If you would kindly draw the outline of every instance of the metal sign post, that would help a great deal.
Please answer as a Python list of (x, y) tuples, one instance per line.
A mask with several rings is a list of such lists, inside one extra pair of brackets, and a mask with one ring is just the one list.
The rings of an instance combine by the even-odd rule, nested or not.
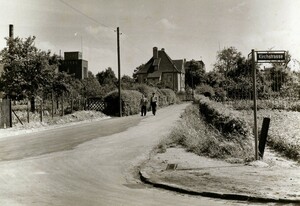
[(282, 63), (286, 63), (286, 51), (282, 50), (274, 51), (255, 51), (253, 48), (248, 56), (249, 57), (251, 53), (251, 55), (253, 80), (253, 99), (254, 109), (253, 107), (254, 113), (254, 127), (255, 147), (255, 160), (258, 160), (259, 156), (258, 155), (258, 137), (257, 118), (257, 98), (256, 79), (256, 63), (277, 63), (281, 62)]
[(252, 51), (252, 63), (253, 85), (253, 97), (254, 109), (253, 107), (254, 113), (254, 128), (255, 146), (255, 160), (258, 160), (258, 136), (257, 119), (257, 98), (256, 81), (256, 69), (255, 56), (255, 52), (253, 48)]

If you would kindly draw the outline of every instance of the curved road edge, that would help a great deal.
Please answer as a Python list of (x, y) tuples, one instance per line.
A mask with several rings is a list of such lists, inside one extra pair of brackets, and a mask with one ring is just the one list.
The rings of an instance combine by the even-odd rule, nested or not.
[(158, 188), (165, 189), (176, 192), (191, 195), (197, 195), (205, 197), (216, 198), (230, 200), (248, 201), (253, 202), (259, 202), (264, 203), (264, 202), (285, 203), (300, 203), (300, 200), (286, 199), (278, 198), (280, 199), (272, 198), (268, 198), (260, 197), (252, 195), (244, 195), (236, 193), (220, 193), (208, 191), (202, 191), (202, 192), (189, 189), (188, 189), (176, 184), (171, 184), (164, 182), (157, 181), (151, 178), (149, 174), (146, 172), (144, 167), (141, 167), (139, 173), (141, 181), (145, 183), (145, 184), (149, 184), (153, 186)]

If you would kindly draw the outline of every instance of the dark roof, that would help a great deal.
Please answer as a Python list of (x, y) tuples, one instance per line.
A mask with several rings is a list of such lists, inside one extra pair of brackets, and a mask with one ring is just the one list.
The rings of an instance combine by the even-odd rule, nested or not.
[(174, 63), (177, 69), (183, 73), (184, 73), (184, 60), (173, 60)]
[(148, 71), (152, 65), (153, 59), (152, 57), (144, 66), (145, 67), (142, 67), (138, 72), (137, 70), (137, 74), (147, 74)]
[(163, 72), (173, 72), (182, 73), (184, 70), (183, 64), (183, 60), (175, 60), (175, 61), (170, 58), (164, 50), (159, 50), (158, 53), (158, 58), (156, 59), (155, 60), (152, 56), (151, 58), (145, 65), (145, 66), (138, 71), (137, 74), (145, 74), (149, 73), (149, 77), (155, 76), (159, 73), (151, 74), (151, 73), (155, 72), (154, 68), (157, 66), (160, 73), (160, 74)]

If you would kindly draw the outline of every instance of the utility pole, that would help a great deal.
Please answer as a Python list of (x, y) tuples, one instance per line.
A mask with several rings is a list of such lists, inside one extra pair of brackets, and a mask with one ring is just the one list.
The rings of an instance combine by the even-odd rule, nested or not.
[(119, 116), (122, 117), (122, 107), (121, 92), (121, 76), (120, 72), (121, 74), (120, 61), (120, 48), (119, 35), (120, 35), (119, 31), (119, 27), (117, 27), (117, 48), (118, 64), (118, 85), (119, 101)]
[(255, 146), (255, 160), (258, 160), (258, 136), (257, 119), (257, 104), (256, 100), (257, 96), (256, 85), (256, 68), (255, 57), (255, 53), (254, 49), (252, 49), (251, 54), (252, 54), (252, 58), (253, 80), (253, 97), (254, 109), (253, 107), (254, 113), (254, 128)]

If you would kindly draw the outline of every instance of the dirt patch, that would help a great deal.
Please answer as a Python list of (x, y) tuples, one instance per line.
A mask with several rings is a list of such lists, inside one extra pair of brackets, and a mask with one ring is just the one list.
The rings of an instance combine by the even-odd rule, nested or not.
[[(236, 196), (252, 198), (252, 199), (268, 201), (300, 202), (300, 168), (298, 163), (286, 159), (276, 154), (268, 149), (265, 151), (265, 159), (245, 164), (232, 164), (224, 161), (203, 157), (187, 152), (181, 148), (170, 148), (164, 153), (160, 153), (153, 155), (151, 159), (143, 165), (141, 172), (145, 174), (148, 181), (156, 184), (165, 185), (189, 191), (197, 192), (200, 194), (215, 194), (226, 197), (231, 195), (232, 197)], [(168, 164), (177, 164), (177, 169), (167, 169)]]

